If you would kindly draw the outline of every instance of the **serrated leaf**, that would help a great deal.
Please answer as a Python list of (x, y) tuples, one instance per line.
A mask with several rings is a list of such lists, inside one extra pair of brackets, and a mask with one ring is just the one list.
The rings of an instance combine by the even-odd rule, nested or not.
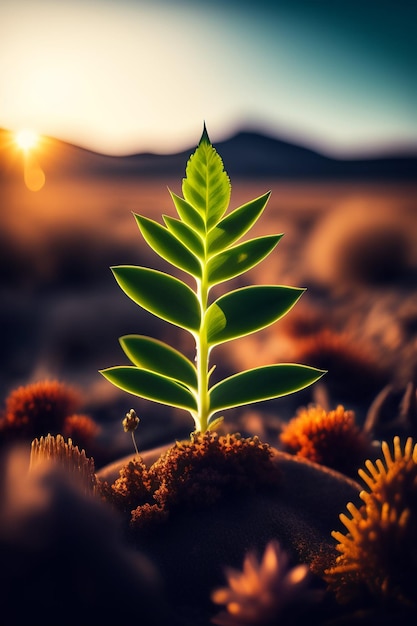
[(303, 389), (321, 378), (326, 371), (299, 364), (276, 364), (256, 368), (236, 374), (216, 384), (210, 391), (210, 412), (214, 413), (218, 411), (260, 401), (281, 397)]
[(271, 192), (267, 193), (237, 208), (222, 219), (208, 235), (208, 250), (210, 254), (223, 250), (241, 238), (255, 223), (262, 213), (269, 199)]
[(213, 346), (251, 333), (266, 327), (285, 315), (294, 305), (302, 295), (305, 289), (283, 286), (250, 286), (233, 291), (218, 298), (207, 310), (205, 322), (207, 330), (207, 337), (209, 345)]
[(171, 191), (169, 191), (172, 199), (174, 203), (175, 207), (180, 218), (188, 225), (197, 232), (205, 235), (206, 228), (204, 219), (196, 209), (185, 200)]
[(190, 251), (194, 253), (197, 258), (202, 259), (204, 258), (204, 248), (202, 240), (191, 227), (184, 222), (178, 219), (163, 215), (163, 218), (167, 227), (176, 238), (186, 246)]
[(207, 133), (204, 129), (203, 135), (197, 148), (188, 161), (186, 169), (186, 177), (183, 181), (182, 188), (184, 199), (199, 211), (208, 229), (215, 225), (221, 218), (227, 209), (230, 199), (231, 187), (229, 177), (224, 170), (223, 161), (209, 141)]
[(133, 364), (146, 370), (152, 371), (182, 383), (191, 388), (197, 388), (197, 376), (196, 369), (192, 362), (179, 352), (172, 347), (161, 341), (150, 337), (139, 335), (127, 335), (120, 338), (121, 345), (125, 353)]
[(281, 235), (275, 235), (260, 237), (245, 242), (222, 252), (211, 258), (208, 264), (208, 281), (210, 285), (217, 284), (237, 276), (245, 272), (260, 263), (275, 247), (281, 238)]
[(105, 378), (121, 389), (128, 392), (145, 399), (191, 411), (197, 411), (197, 404), (194, 395), (182, 385), (159, 374), (132, 366), (117, 366), (99, 371)]
[(142, 267), (130, 266), (118, 266), (111, 268), (119, 285), (132, 300), (146, 310), (163, 319), (182, 328), (193, 332), (199, 329), (201, 316), (199, 302), (195, 294), (190, 287), (178, 279), (160, 271)]
[(166, 228), (160, 224), (148, 218), (135, 214), (135, 218), (139, 228), (145, 240), (152, 249), (164, 259), (173, 265), (197, 278), (201, 278), (201, 265), (197, 258)]

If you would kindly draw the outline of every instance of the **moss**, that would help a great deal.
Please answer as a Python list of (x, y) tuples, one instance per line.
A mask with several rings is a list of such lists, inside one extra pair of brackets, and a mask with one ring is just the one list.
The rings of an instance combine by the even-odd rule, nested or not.
[(147, 468), (140, 457), (132, 460), (121, 468), (119, 478), (111, 485), (105, 481), (100, 481), (98, 489), (103, 499), (110, 503), (117, 509), (124, 513), (129, 513), (137, 507), (152, 501), (152, 493), (151, 484)]
[(112, 486), (103, 485), (102, 492), (116, 507), (125, 512), (132, 510), (130, 522), (133, 531), (148, 526), (150, 522), (162, 522), (179, 510), (207, 508), (224, 499), (230, 499), (237, 494), (254, 492), (270, 486), (279, 484), (280, 472), (272, 461), (273, 451), (269, 445), (261, 442), (258, 437), (242, 438), (238, 433), (221, 436), (214, 432), (205, 433), (193, 433), (189, 441), (177, 442), (170, 448), (147, 470), (141, 459), (131, 462), (122, 469), (119, 477)]

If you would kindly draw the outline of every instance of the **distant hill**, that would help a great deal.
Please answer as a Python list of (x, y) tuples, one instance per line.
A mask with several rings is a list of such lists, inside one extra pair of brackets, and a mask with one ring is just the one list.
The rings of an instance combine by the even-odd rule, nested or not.
[(263, 135), (249, 132), (241, 132), (230, 139), (218, 145), (220, 152), (226, 163), (231, 164), (228, 169), (232, 175), (232, 166), (236, 175), (252, 175), (258, 177), (265, 176), (282, 178), (347, 179), (351, 178), (370, 179), (386, 178), (399, 179), (414, 179), (417, 183), (417, 156), (391, 156), (368, 159), (337, 159), (329, 157), (307, 148)]
[[(417, 156), (382, 156), (378, 158), (362, 159), (341, 159), (331, 158), (311, 149), (254, 132), (240, 132), (230, 138), (215, 144), (225, 163), (230, 177), (337, 180), (380, 180), (417, 181)], [(168, 155), (162, 155), (147, 153), (116, 157), (96, 153), (53, 138), (44, 138), (44, 146), (38, 150), (38, 157), (40, 164), (51, 177), (71, 176), (84, 177), (114, 177), (118, 178), (131, 177), (182, 177), (187, 159), (196, 146), (179, 153)], [(12, 147), (12, 136), (10, 132), (0, 129), (0, 178), (12, 177), (17, 174), (21, 175), (21, 166), (16, 149)]]

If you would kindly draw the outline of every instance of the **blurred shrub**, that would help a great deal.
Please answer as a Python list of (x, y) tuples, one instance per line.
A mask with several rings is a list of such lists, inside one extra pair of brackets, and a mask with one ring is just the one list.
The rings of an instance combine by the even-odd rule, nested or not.
[(354, 342), (349, 334), (338, 333), (329, 329), (323, 329), (317, 333), (294, 340), (292, 357), (295, 361), (303, 363), (307, 362), (313, 366), (328, 370), (322, 382), (328, 390), (332, 398), (337, 398), (342, 402), (351, 402), (368, 404), (374, 397), (377, 392), (389, 382), (390, 374), (380, 362), (371, 345), (364, 342), (360, 344)]
[(417, 234), (417, 221), (412, 207), (398, 201), (367, 199), (350, 199), (324, 216), (313, 231), (306, 248), (305, 265), (308, 277), (321, 284), (339, 288), (354, 284), (369, 285), (381, 285), (410, 278), (417, 270), (417, 256), (415, 246)]

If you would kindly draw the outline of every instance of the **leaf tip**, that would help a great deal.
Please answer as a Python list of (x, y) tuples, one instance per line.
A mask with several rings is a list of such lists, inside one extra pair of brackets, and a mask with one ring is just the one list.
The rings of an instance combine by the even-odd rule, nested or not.
[(315, 370), (315, 371), (317, 375), (315, 382), (318, 382), (324, 375), (328, 373), (328, 370), (317, 368), (314, 367), (311, 369)]
[(205, 121), (203, 123), (203, 131), (199, 144), (200, 145), (205, 143), (206, 144), (211, 145), (211, 142), (209, 138), (206, 126)]
[(110, 269), (115, 278), (117, 279), (120, 273), (120, 269), (124, 266), (118, 265), (113, 265), (115, 266), (110, 266)]

